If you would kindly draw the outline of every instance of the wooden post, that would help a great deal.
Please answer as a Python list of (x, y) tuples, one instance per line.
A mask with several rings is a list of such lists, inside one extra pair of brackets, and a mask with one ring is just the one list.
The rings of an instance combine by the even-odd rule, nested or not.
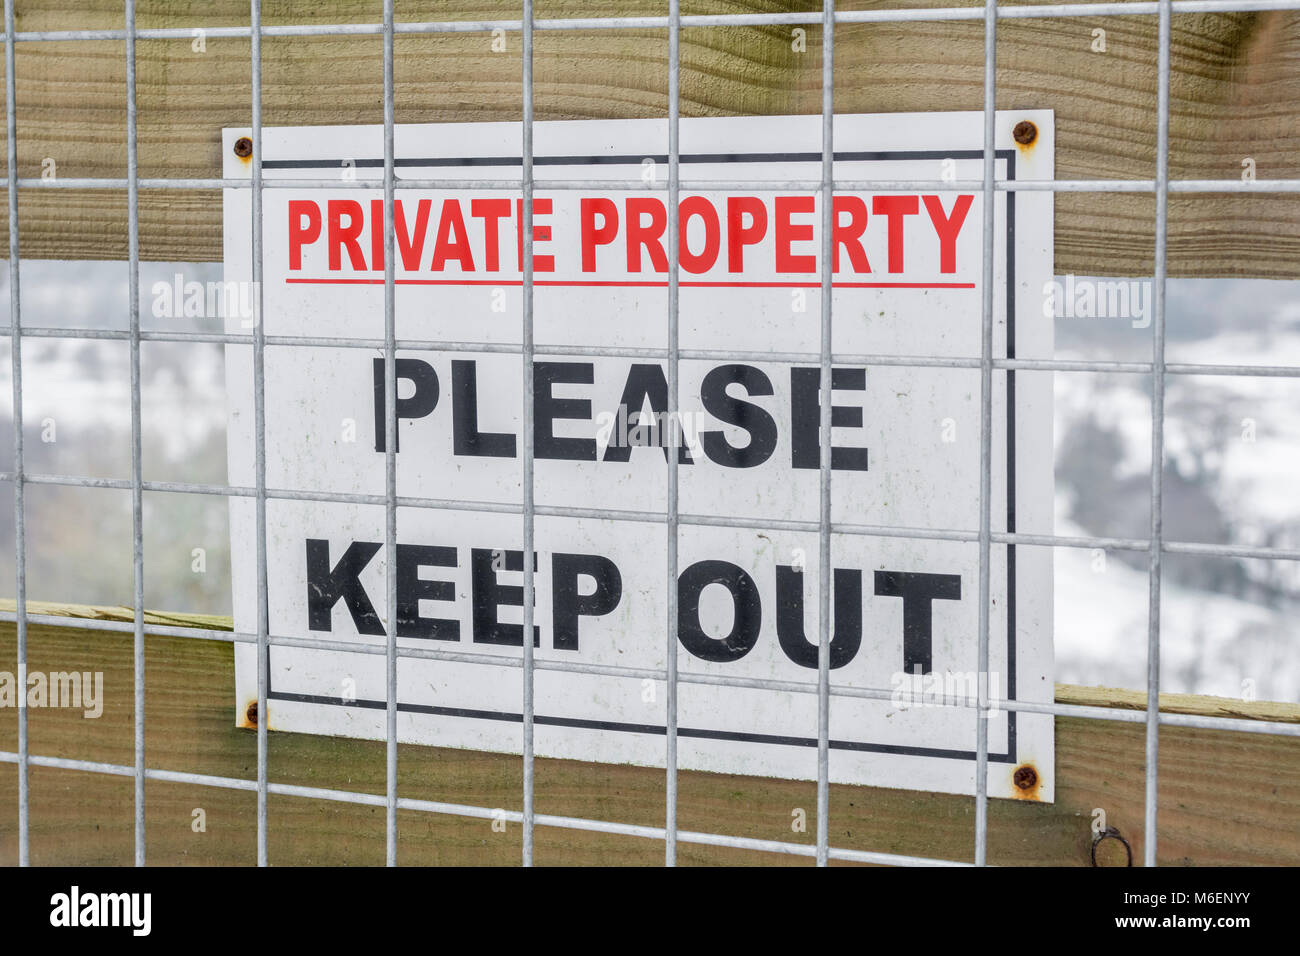
[[(1156, 21), (1152, 16), (1004, 20), (998, 25), (999, 107), (1056, 110), (1058, 178), (1153, 178), (1155, 165)], [(1173, 177), (1240, 180), (1248, 158), (1258, 178), (1300, 178), (1300, 135), (1295, 104), (1300, 100), (1300, 13), (1181, 14), (1173, 20), (1170, 172)], [(124, 45), (106, 42), (20, 42), (17, 50), (19, 174), (36, 178), (49, 163), (60, 177), (125, 177)], [(249, 43), (244, 39), (197, 38), (139, 41), (139, 169), (144, 177), (219, 177), (219, 129), (250, 123)], [(836, 108), (842, 112), (973, 110), (982, 108), (983, 25), (974, 22), (848, 24), (837, 29)], [(682, 42), (682, 115), (687, 116), (818, 113), (820, 72), (818, 29), (809, 25), (802, 45), (789, 27), (685, 29)], [(666, 116), (666, 44), (664, 30), (599, 30), (537, 33), (535, 67), (538, 120)], [(1300, 194), (1175, 194), (1170, 201), (1169, 270), (1173, 276), (1300, 276)], [(400, 35), (396, 42), (396, 107), (398, 123), (515, 120), (521, 115), (519, 37), (507, 35), (505, 52), (493, 53), (488, 34)], [(269, 37), (264, 44), (264, 107), (266, 125), (377, 124), (383, 120), (379, 37)], [(1149, 194), (1060, 194), (1056, 206), (1056, 272), (1086, 275), (1144, 275), (1152, 271), (1154, 201)], [(22, 257), (71, 259), (126, 258), (126, 204), (122, 192), (26, 190), (21, 195)], [(222, 256), (219, 194), (144, 191), (141, 206), (141, 257), (161, 261), (219, 261)], [(44, 0), (19, 10), (18, 30), (122, 27), (120, 3)], [(140, 13), (140, 28), (247, 24), (246, 2), (180, 0)], [(328, 6), (296, 0), (275, 5), (267, 23), (377, 22), (378, 6), (354, 0)], [(416, 0), (402, 4), (403, 20), (518, 18), (518, 5), (504, 0), (454, 4)], [(547, 17), (663, 14), (654, 0), (555, 0), (541, 12)], [(693, 6), (693, 12), (758, 12), (790, 9), (774, 0), (720, 2)], [(1100, 50), (1095, 29), (1107, 31)]]

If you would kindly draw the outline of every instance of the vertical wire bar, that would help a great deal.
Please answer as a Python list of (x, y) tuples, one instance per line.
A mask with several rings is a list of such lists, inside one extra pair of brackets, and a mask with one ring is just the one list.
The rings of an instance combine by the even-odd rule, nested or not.
[(397, 613), (396, 452), (396, 416), (394, 214), (394, 151), (393, 0), (384, 0), (383, 14), (384, 180), (384, 224), (385, 434), (385, 513), (386, 587), (388, 619), (386, 657), (386, 865), (396, 867), (397, 829), (397, 643), (398, 617)]
[(670, 0), (668, 44), (668, 234), (668, 326), (667, 337), (668, 359), (668, 420), (671, 424), (672, 438), (667, 456), (666, 605), (666, 798), (665, 865), (676, 866), (678, 781), (678, 588), (678, 558), (679, 460), (684, 431), (679, 421), (679, 290), (678, 261), (679, 249), (678, 220), (680, 148), (680, 0)]
[(134, 729), (134, 844), (135, 866), (145, 866), (145, 695), (144, 691), (145, 647), (143, 613), (142, 442), (140, 356), (138, 176), (135, 19), (135, 0), (125, 0), (126, 46), (128, 205), (130, 352), (130, 407), (131, 423), (134, 640), (133, 645)]
[(523, 399), (522, 408), (524, 447), (522, 483), (523, 509), (523, 619), (522, 632), (523, 664), (522, 713), (523, 735), (523, 791), (522, 862), (525, 867), (533, 864), (534, 796), (534, 663), (533, 640), (534, 603), (534, 422), (533, 209), (533, 0), (523, 0), (522, 49), (522, 206), (521, 227), (523, 231), (522, 328)]
[[(25, 487), (21, 351), (20, 269), (17, 180), (18, 174), (16, 120), (16, 96), (13, 0), (4, 0), (7, 155), (7, 183), (9, 250), (9, 266), (14, 447), (13, 485), (14, 493), (16, 600), (17, 686), (24, 689), (27, 685), (27, 634), (25, 536)], [(18, 861), (20, 866), (29, 866), (28, 714), (25, 693), (19, 693), (18, 699)]]
[(833, 76), (834, 0), (823, 0), (822, 87), (822, 161), (821, 312), (820, 316), (819, 463), (820, 496), (819, 521), (819, 592), (817, 804), (816, 865), (827, 866), (829, 851), (829, 714), (831, 554), (831, 477), (832, 295), (833, 159), (834, 80)]
[(991, 533), (990, 518), (992, 460), (992, 358), (993, 346), (994, 270), (996, 91), (996, 32), (997, 0), (985, 0), (985, 84), (983, 152), (982, 315), (979, 529), (979, 593), (977, 670), (975, 832), (975, 865), (986, 865), (987, 829), (989, 614)]
[(257, 854), (259, 866), (268, 866), (267, 833), (267, 808), (268, 784), (267, 761), (269, 716), (266, 697), (269, 662), (269, 616), (267, 566), (265, 426), (265, 410), (264, 329), (262, 195), (261, 13), (260, 0), (250, 0), (251, 29), (250, 34), (252, 138), (252, 275), (256, 300), (253, 343), (255, 438), (256, 575), (257, 605), (257, 679), (258, 683), (257, 724)]
[(1162, 570), (1165, 355), (1165, 301), (1167, 262), (1168, 152), (1170, 101), (1170, 0), (1160, 0), (1158, 38), (1158, 108), (1154, 269), (1153, 391), (1152, 402), (1149, 600), (1144, 818), (1144, 865), (1156, 866), (1160, 657), (1161, 576)]

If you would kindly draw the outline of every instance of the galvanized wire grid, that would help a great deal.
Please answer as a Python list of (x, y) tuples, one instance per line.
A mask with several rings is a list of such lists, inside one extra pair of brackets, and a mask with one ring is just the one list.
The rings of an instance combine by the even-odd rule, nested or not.
[[(18, 708), (18, 752), (0, 752), (0, 762), (18, 764), (19, 862), (29, 865), (29, 766), (133, 777), (135, 863), (145, 863), (145, 781), (156, 780), (257, 792), (257, 863), (267, 865), (267, 796), (279, 794), (386, 808), (386, 862), (397, 863), (397, 809), (493, 819), (501, 810), (397, 796), (396, 665), (404, 657), (523, 668), (523, 807), (503, 816), (522, 825), (522, 863), (532, 864), (534, 827), (549, 826), (664, 840), (666, 864), (674, 864), (679, 841), (828, 859), (890, 864), (962, 865), (954, 861), (830, 847), (828, 836), (828, 741), (830, 696), (890, 699), (889, 689), (834, 687), (829, 681), (830, 533), (977, 542), (980, 556), (978, 672), (988, 671), (990, 550), (992, 543), (1145, 551), (1149, 554), (1148, 695), (1145, 713), (1089, 706), (990, 699), (982, 682), (975, 708), (981, 718), (993, 707), (1014, 711), (1146, 724), (1145, 864), (1156, 864), (1158, 725), (1300, 736), (1300, 725), (1159, 712), (1161, 559), (1165, 553), (1300, 560), (1300, 550), (1165, 541), (1161, 518), (1166, 374), (1300, 377), (1300, 367), (1165, 363), (1165, 291), (1169, 192), (1297, 192), (1300, 180), (1168, 180), (1170, 19), (1172, 13), (1300, 9), (1300, 0), (1167, 0), (1001, 7), (993, 0), (976, 7), (839, 12), (826, 0), (821, 13), (681, 16), (679, 0), (669, 0), (668, 16), (534, 20), (532, 0), (524, 0), (521, 21), (394, 23), (394, 0), (384, 0), (383, 24), (262, 26), (260, 0), (250, 0), (250, 26), (205, 28), (211, 37), (249, 37), (251, 44), (252, 179), (141, 179), (138, 174), (135, 40), (192, 37), (190, 28), (136, 30), (134, 0), (125, 1), (125, 29), (15, 32), (13, 0), (4, 0), (10, 291), (15, 471), (0, 475), (14, 486), (17, 609), (18, 686), (27, 685), (27, 622), (134, 633), (134, 763), (130, 766), (30, 754), (26, 702)], [(680, 31), (684, 27), (822, 25), (822, 169), (819, 181), (699, 183), (715, 189), (758, 187), (816, 191), (888, 189), (982, 190), (982, 348), (980, 358), (833, 354), (830, 269), (821, 273), (820, 353), (687, 350), (679, 348), (678, 212), (679, 178)], [(833, 363), (981, 370), (980, 522), (978, 531), (835, 524), (830, 514), (830, 402), (820, 402), (820, 520), (752, 520), (678, 513), (678, 457), (669, 453), (667, 513), (541, 506), (533, 501), (533, 360), (536, 356), (556, 353), (667, 359), (669, 415), (677, 415), (680, 360), (717, 358), (819, 363), (823, 382), (829, 381)], [(470, 510), (521, 515), (524, 555), (533, 551), (534, 517), (555, 515), (665, 523), (667, 534), (667, 667), (659, 670), (535, 660), (531, 640), (522, 640), (522, 659), (397, 646), (394, 627), (383, 646), (269, 634), (265, 503), (272, 498), (384, 505), (387, 553), (395, 553), (397, 507)], [(142, 497), (144, 490), (256, 499), (257, 633), (151, 626), (154, 635), (257, 644), (259, 714), (267, 714), (267, 663), (271, 645), (385, 655), (387, 679), (386, 789), (383, 795), (273, 783), (267, 776), (267, 721), (258, 721), (256, 780), (148, 768), (145, 753)], [(531, 198), (535, 189), (646, 189), (646, 183), (537, 180), (533, 174), (533, 31), (664, 28), (668, 38), (668, 179), (648, 187), (668, 190), (668, 344), (667, 349), (548, 347), (534, 344)], [(261, 322), (262, 237), (261, 40), (263, 36), (382, 35), (384, 92), (383, 179), (350, 183), (349, 188), (383, 188), (385, 222), (384, 339), (265, 336)], [(1154, 348), (1152, 362), (1022, 360), (993, 358), (993, 196), (1003, 190), (1155, 193)], [(998, 19), (1155, 14), (1159, 22), (1157, 164), (1153, 180), (998, 181), (995, 177), (995, 39)], [(1151, 526), (1147, 540), (993, 532), (990, 525), (992, 375), (994, 371), (1018, 369), (1130, 373), (1152, 375)], [(836, 23), (975, 20), (985, 24), (984, 177), (977, 181), (836, 181), (833, 175), (833, 48)], [(677, 530), (681, 524), (816, 532), (819, 536), (819, 648), (817, 682), (774, 681), (679, 672), (677, 658)], [(818, 696), (817, 832), (814, 846), (677, 829), (677, 691), (680, 682), (770, 689)], [(395, 338), (393, 201), (395, 188), (519, 189), (523, 200), (523, 317), (521, 346)], [(664, 680), (667, 690), (665, 826), (655, 827), (534, 813), (533, 684), (536, 669)], [(523, 497), (518, 506), (396, 496), (395, 356), (397, 349), (500, 352), (522, 355)], [(522, 33), (522, 168), (520, 181), (394, 179), (394, 35), (487, 32), (497, 28)], [(385, 356), (385, 495), (370, 495), (266, 488), (264, 354), (267, 345), (382, 348)], [(257, 322), (251, 334), (142, 332), (139, 314), (139, 189), (252, 189), (252, 277), (258, 291)], [(252, 345), (254, 359), (255, 487), (144, 481), (141, 463), (140, 344), (144, 341), (179, 341)], [(128, 331), (21, 327), (17, 195), (20, 188), (126, 189), (128, 200), (130, 323)], [(127, 178), (44, 180), (18, 177), (14, 43), (23, 42), (124, 39), (127, 59)], [(24, 468), (21, 347), (23, 336), (123, 340), (130, 345), (132, 479), (27, 474)], [(84, 621), (26, 613), (24, 488), (29, 483), (131, 490), (133, 518), (134, 622)], [(984, 865), (987, 852), (987, 721), (977, 726), (974, 863)], [(832, 203), (822, 202), (821, 263), (830, 262)], [(523, 634), (533, 625), (533, 579), (523, 575)], [(338, 188), (337, 180), (275, 180), (277, 188)], [(386, 570), (387, 607), (396, 607), (395, 563)]]

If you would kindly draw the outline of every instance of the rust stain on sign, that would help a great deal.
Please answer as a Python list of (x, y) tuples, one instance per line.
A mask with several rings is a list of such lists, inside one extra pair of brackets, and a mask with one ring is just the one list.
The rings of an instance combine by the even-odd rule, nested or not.
[(1028, 120), (1017, 123), (1013, 130), (1013, 138), (1022, 152), (1026, 152), (1037, 141), (1038, 131), (1036, 125)]
[(1017, 799), (1039, 801), (1039, 790), (1041, 779), (1035, 767), (1031, 764), (1026, 763), (1017, 767), (1013, 774), (1014, 789), (1012, 795)]

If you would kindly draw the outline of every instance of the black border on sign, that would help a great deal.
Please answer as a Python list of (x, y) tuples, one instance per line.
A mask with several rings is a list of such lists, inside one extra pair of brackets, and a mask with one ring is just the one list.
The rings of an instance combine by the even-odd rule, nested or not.
[[(1006, 359), (1015, 359), (1015, 190), (1006, 190)], [(1007, 440), (1006, 529), (1009, 534), (1016, 531), (1016, 458), (1015, 369), (1006, 369)], [(838, 750), (976, 761), (976, 751), (872, 743), (830, 739), (829, 748)], [(848, 151), (833, 153), (834, 161), (846, 162), (984, 158), (983, 149), (950, 151), (926, 150)], [(1016, 701), (1016, 545), (1007, 544), (1007, 700)], [(818, 738), (679, 727), (678, 737), (817, 748)], [(693, 154), (678, 157), (681, 164), (822, 162), (822, 152), (793, 153)], [(664, 725), (534, 715), (535, 725), (667, 736)], [(402, 703), (399, 699), (396, 710), (414, 714), (523, 723), (523, 713)], [(366, 709), (387, 709), (387, 701), (364, 699), (351, 701), (329, 696), (273, 692), (268, 646), (266, 699)], [(669, 156), (605, 156), (534, 156), (535, 166), (596, 165), (640, 165), (647, 159), (667, 164)], [(488, 157), (446, 158), (395, 158), (394, 166), (427, 167), (519, 166), (520, 157)], [(345, 160), (306, 160), (263, 160), (263, 169), (338, 169)], [(987, 754), (989, 762), (1017, 763), (1017, 710), (1007, 712), (1007, 752)], [(995, 157), (1007, 161), (1007, 180), (1015, 180), (1017, 150), (995, 149)], [(384, 159), (349, 160), (358, 168), (383, 167)]]

